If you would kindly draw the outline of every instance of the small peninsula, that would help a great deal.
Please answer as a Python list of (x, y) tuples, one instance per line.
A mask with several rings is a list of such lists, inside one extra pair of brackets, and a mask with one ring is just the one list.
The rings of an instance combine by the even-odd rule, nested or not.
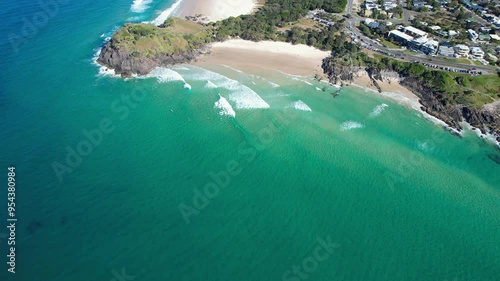
[(98, 58), (98, 62), (107, 67), (115, 70), (115, 73), (125, 77), (130, 77), (135, 74), (140, 75), (146, 75), (158, 66), (165, 66), (182, 63), (188, 63), (196, 58), (196, 56), (206, 51), (208, 43), (212, 41), (211, 30), (200, 24), (190, 21), (184, 20), (177, 18), (168, 18), (163, 25), (157, 26), (143, 23), (137, 24), (126, 24), (117, 31), (112, 37), (109, 43), (105, 45)]

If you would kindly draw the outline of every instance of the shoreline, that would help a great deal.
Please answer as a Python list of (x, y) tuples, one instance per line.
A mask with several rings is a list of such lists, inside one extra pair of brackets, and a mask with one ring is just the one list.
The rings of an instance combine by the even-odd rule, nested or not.
[(305, 45), (292, 45), (291, 43), (267, 41), (256, 42), (238, 39), (233, 39), (223, 42), (213, 43), (210, 48), (210, 52), (200, 56), (192, 64), (201, 67), (211, 65), (226, 65), (250, 74), (259, 74), (263, 71), (275, 71), (282, 72), (293, 75), (308, 76), (316, 75), (326, 77), (323, 72), (321, 66), (323, 58), (327, 57), (330, 53)]

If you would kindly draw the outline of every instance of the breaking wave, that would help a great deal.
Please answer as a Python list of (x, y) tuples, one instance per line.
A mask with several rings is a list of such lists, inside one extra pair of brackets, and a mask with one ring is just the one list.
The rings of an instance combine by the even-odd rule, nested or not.
[(174, 81), (179, 81), (184, 82), (184, 88), (191, 89), (191, 85), (186, 82), (182, 75), (175, 71), (171, 69), (162, 67), (157, 67), (147, 75), (143, 77), (148, 78), (155, 78), (161, 83), (166, 83)]
[(216, 85), (212, 82), (211, 81), (207, 81), (207, 83), (205, 85), (206, 88), (217, 88), (217, 85)]
[(292, 107), (298, 110), (307, 111), (312, 111), (310, 107), (302, 101), (300, 100), (298, 101), (297, 101), (293, 103), (292, 103), (291, 107)]
[[(211, 86), (211, 87), (215, 86), (219, 89), (224, 89), (229, 90), (228, 100), (231, 101), (236, 109), (245, 109), (268, 108), (270, 107), (256, 92), (239, 82), (217, 73), (197, 67), (190, 66), (190, 71), (185, 73), (185, 75), (188, 79), (198, 81), (206, 81), (206, 87)], [(198, 69), (201, 71), (192, 71)]]
[(376, 106), (369, 115), (369, 117), (373, 118), (379, 116), (385, 109), (388, 105), (384, 103), (381, 104)]
[(150, 22), (150, 23), (158, 26), (159, 25), (164, 23), (166, 19), (170, 17), (173, 12), (178, 9), (182, 1), (183, 0), (177, 0), (172, 6), (162, 12), (157, 18)]
[(268, 81), (271, 85), (273, 88), (277, 88), (281, 86), (277, 84), (270, 81)]
[(220, 95), (219, 96), (220, 97), (219, 99), (216, 103), (215, 101), (214, 107), (219, 109), (219, 115), (225, 115), (235, 117), (236, 114), (232, 107), (226, 99)]
[(341, 130), (344, 131), (353, 129), (362, 128), (364, 127), (364, 125), (358, 122), (352, 121), (344, 121), (340, 126)]
[(130, 10), (135, 13), (139, 13), (143, 12), (150, 7), (149, 4), (154, 1), (150, 0), (134, 0)]

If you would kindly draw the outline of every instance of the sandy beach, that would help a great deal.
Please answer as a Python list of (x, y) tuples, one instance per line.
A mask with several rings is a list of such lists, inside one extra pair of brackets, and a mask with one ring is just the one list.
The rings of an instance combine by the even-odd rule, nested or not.
[(259, 3), (257, 0), (205, 0), (201, 1), (197, 0), (182, 0), (179, 10), (176, 14), (176, 16), (183, 18), (187, 16), (203, 15), (200, 20), (204, 22), (218, 21), (233, 16), (235, 17), (244, 14), (251, 14)]
[[(201, 67), (208, 68), (214, 65), (224, 65), (250, 74), (262, 76), (267, 72), (280, 72), (293, 75), (306, 76), (312, 76), (317, 75), (326, 81), (327, 79), (321, 67), (322, 59), (328, 56), (329, 52), (324, 51), (305, 45), (293, 45), (288, 43), (267, 41), (255, 42), (238, 39), (234, 39), (223, 42), (213, 43), (210, 53), (199, 57), (193, 64)], [(418, 97), (399, 83), (399, 77), (384, 77), (383, 81), (377, 81), (382, 91), (380, 94), (377, 89), (369, 77), (366, 71), (362, 70), (354, 74), (354, 82), (344, 81), (345, 84), (356, 86), (369, 90), (409, 107), (421, 111)]]
[(315, 74), (324, 75), (321, 67), (322, 59), (328, 56), (328, 52), (322, 51), (306, 45), (293, 45), (288, 43), (267, 41), (255, 42), (237, 39), (214, 43), (209, 54), (199, 57), (195, 65), (204, 66), (216, 64), (229, 66), (236, 69), (252, 74), (258, 74), (265, 70), (272, 70), (295, 75), (311, 76)]

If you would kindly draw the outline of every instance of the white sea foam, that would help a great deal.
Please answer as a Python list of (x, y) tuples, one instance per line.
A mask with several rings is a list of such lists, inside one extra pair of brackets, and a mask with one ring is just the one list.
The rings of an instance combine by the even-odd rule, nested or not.
[[(498, 141), (497, 140), (498, 135), (490, 134), (492, 133), (487, 133), (483, 134), (479, 128), (474, 127), (468, 123), (464, 121), (463, 121), (459, 123), (464, 129), (470, 132), (474, 133), (479, 137), (487, 140), (487, 141), (492, 143), (498, 146), (500, 146), (500, 142)], [(464, 131), (462, 131), (458, 133), (462, 136), (464, 136)]]
[(220, 94), (219, 96), (220, 97), (219, 99), (216, 103), (215, 101), (214, 107), (219, 109), (219, 115), (225, 115), (235, 117), (236, 114), (229, 102), (223, 97)]
[(342, 131), (350, 130), (352, 129), (363, 128), (364, 126), (364, 125), (358, 122), (349, 120), (351, 121), (346, 121), (341, 124), (340, 126)]
[(235, 103), (237, 109), (246, 109), (265, 108), (269, 108), (269, 105), (255, 92), (249, 88), (236, 82), (236, 84), (231, 85), (226, 88), (234, 91), (229, 95), (229, 99)]
[(388, 105), (384, 103), (381, 104), (376, 106), (369, 115), (370, 118), (373, 118), (379, 116), (385, 109)]
[(432, 148), (428, 142), (425, 142), (417, 141), (417, 146), (419, 150), (420, 148), (420, 150), (425, 152), (429, 152), (433, 149)]
[(313, 86), (313, 84), (305, 80), (298, 79), (298, 80), (303, 82), (308, 85)]
[(133, 17), (128, 17), (126, 20), (126, 22), (137, 22), (143, 19), (142, 16), (131, 16)]
[(277, 84), (270, 81), (268, 81), (271, 85), (273, 88), (277, 88), (281, 86)]
[(322, 89), (318, 87), (315, 87), (317, 91), (322, 91)]
[(112, 31), (104, 33), (101, 34), (100, 38), (104, 38), (103, 39), (102, 45), (93, 49), (94, 53), (94, 55), (92, 59), (93, 64), (99, 67), (98, 73), (97, 76), (105, 76), (120, 77), (120, 75), (117, 75), (114, 70), (100, 64), (97, 61), (100, 55), (102, 50), (102, 46), (103, 46), (108, 43), (111, 39), (111, 35), (117, 31), (120, 27), (119, 26), (115, 26)]
[(293, 103), (292, 103), (291, 107), (292, 107), (298, 110), (307, 111), (312, 111), (310, 107), (302, 101), (300, 100), (297, 101)]
[(226, 89), (230, 91), (228, 99), (231, 101), (236, 109), (246, 109), (265, 108), (269, 108), (269, 106), (255, 91), (239, 82), (217, 73), (190, 65), (190, 71), (185, 73), (186, 78), (198, 81), (207, 81), (206, 86), (213, 84), (212, 86), (215, 85), (220, 89)]
[(209, 80), (205, 85), (206, 88), (217, 88), (217, 85), (212, 82)]
[(190, 69), (184, 66), (177, 66), (172, 69), (179, 70), (185, 70), (189, 71)]
[(143, 12), (150, 7), (149, 4), (154, 1), (150, 0), (134, 0), (130, 10), (135, 13), (139, 13)]
[(172, 13), (178, 9), (182, 1), (183, 0), (177, 0), (172, 6), (162, 12), (157, 18), (150, 22), (148, 22), (157, 26), (163, 24), (167, 18), (169, 18), (172, 14)]
[(157, 67), (143, 78), (156, 78), (159, 83), (166, 83), (176, 81), (180, 81), (184, 83), (184, 88), (188, 89), (192, 89), (191, 85), (186, 82), (183, 76), (179, 73), (169, 68), (161, 67)]
[[(227, 65), (222, 65), (222, 66), (227, 68), (238, 73), (243, 74), (244, 74), (244, 72), (238, 69), (231, 67)], [(252, 76), (254, 75), (250, 75), (248, 76)]]
[(332, 84), (331, 82), (324, 80), (320, 80), (321, 83), (325, 83), (329, 85), (338, 89), (340, 89), (343, 87), (339, 84)]

